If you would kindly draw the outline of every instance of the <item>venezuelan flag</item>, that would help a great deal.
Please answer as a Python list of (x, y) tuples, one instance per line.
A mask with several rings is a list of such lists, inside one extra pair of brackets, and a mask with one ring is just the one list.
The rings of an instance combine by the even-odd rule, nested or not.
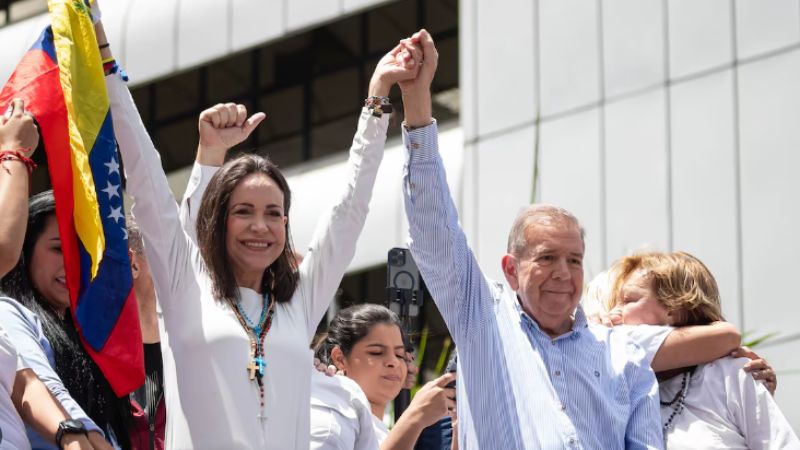
[(56, 202), (56, 210), (72, 313), (86, 349), (109, 381), (117, 395), (122, 396), (139, 387), (144, 381), (143, 347), (129, 259), (121, 185), (120, 165), (100, 55), (87, 3), (79, 0), (48, 0), (51, 23), (24, 57), (0, 93), (0, 110), (4, 110), (13, 98), (22, 98), (39, 124), (48, 162), (48, 168)]

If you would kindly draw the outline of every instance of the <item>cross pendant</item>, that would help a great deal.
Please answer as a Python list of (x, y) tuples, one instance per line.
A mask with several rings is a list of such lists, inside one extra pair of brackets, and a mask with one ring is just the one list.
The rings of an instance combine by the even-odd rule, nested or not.
[(256, 372), (259, 368), (253, 360), (251, 360), (248, 364), (247, 369), (249, 372), (249, 378), (250, 380), (254, 380), (256, 375)]

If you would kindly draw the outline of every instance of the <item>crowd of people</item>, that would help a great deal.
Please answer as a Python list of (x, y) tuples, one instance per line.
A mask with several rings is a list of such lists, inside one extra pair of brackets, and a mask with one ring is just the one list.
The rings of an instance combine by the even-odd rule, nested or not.
[[(200, 113), (197, 158), (183, 200), (176, 204), (156, 150), (124, 80), (114, 64), (107, 64), (106, 85), (132, 207), (127, 236), (144, 346), (145, 383), (127, 397), (118, 397), (82, 343), (72, 318), (52, 191), (27, 196), (39, 132), (23, 101), (15, 100), (0, 119), (0, 211), (0, 354), (0, 449), (417, 449), (800, 449), (800, 441), (772, 398), (778, 381), (769, 363), (741, 345), (741, 333), (722, 318), (719, 290), (709, 269), (689, 253), (642, 253), (622, 258), (592, 283), (586, 297), (594, 306), (589, 314), (583, 310), (585, 235), (577, 218), (562, 207), (531, 204), (514, 219), (502, 261), (503, 283), (485, 278), (462, 232), (437, 146), (437, 123), (432, 116), (431, 87), (439, 59), (431, 34), (421, 29), (386, 53), (374, 70), (349, 154), (348, 171), (335, 205), (321, 214), (315, 234), (302, 257), (294, 251), (289, 221), (291, 189), (280, 169), (267, 158), (252, 153), (230, 158), (227, 151), (246, 140), (266, 116), (233, 103), (219, 104)], [(411, 239), (409, 248), (458, 349), (458, 368), (425, 384), (390, 429), (383, 420), (388, 404), (413, 383), (417, 370), (400, 318), (386, 307), (366, 303), (338, 311), (324, 335), (314, 336), (354, 254), (364, 223), (394, 110), (388, 92), (397, 84), (403, 95), (402, 135), (407, 157), (402, 186)], [(438, 430), (444, 419), (453, 437), (435, 447), (422, 443), (426, 428)], [(94, 26), (103, 61), (114, 58), (100, 20)]]

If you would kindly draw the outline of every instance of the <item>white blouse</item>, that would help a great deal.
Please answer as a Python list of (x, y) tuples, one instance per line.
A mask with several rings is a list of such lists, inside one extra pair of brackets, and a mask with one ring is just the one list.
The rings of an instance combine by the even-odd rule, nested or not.
[[(133, 213), (140, 227), (164, 322), (169, 361), (165, 361), (165, 393), (167, 412), (166, 448), (171, 449), (309, 449), (311, 340), (354, 254), (356, 241), (363, 227), (378, 167), (382, 158), (389, 117), (377, 118), (362, 110), (349, 159), (349, 176), (343, 181), (344, 192), (332, 210), (322, 216), (299, 271), (299, 283), (291, 300), (277, 305), (271, 330), (265, 339), (266, 365), (264, 380), (266, 407), (261, 411), (258, 385), (248, 377), (249, 339), (229, 306), (215, 298), (196, 245), (182, 227), (178, 207), (172, 195), (158, 155), (144, 127), (124, 82), (117, 75), (106, 78), (116, 134), (124, 161), (128, 193), (134, 198)], [(248, 288), (240, 288), (241, 307), (249, 317), (258, 317), (262, 303), (262, 296)]]
[(379, 445), (373, 427), (373, 416), (368, 400), (358, 384), (348, 377), (337, 375), (330, 377), (314, 369), (312, 373), (311, 392), (311, 450), (377, 450)]
[[(673, 418), (672, 426), (665, 435), (668, 450), (701, 449), (707, 450), (738, 449), (800, 449), (800, 442), (775, 402), (762, 383), (754, 380), (751, 375), (742, 370), (748, 359), (725, 357), (711, 363), (698, 366), (690, 380), (683, 410)], [(663, 403), (672, 400), (681, 389), (683, 376), (679, 375), (660, 383), (660, 396)], [(672, 406), (662, 406), (660, 411), (665, 424), (674, 410)]]
[(4, 329), (0, 326), (0, 433), (0, 449), (7, 450), (28, 450), (32, 447), (26, 435), (25, 426), (14, 405), (11, 398), (17, 371), (27, 368), (26, 367)]

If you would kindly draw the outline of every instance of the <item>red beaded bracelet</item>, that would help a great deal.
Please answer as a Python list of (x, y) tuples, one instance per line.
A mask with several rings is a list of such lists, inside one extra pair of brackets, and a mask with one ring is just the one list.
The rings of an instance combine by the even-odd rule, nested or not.
[(26, 167), (28, 171), (29, 175), (32, 174), (33, 170), (37, 168), (37, 164), (30, 158), (25, 156), (24, 153), (28, 153), (32, 150), (29, 146), (28, 148), (21, 148), (17, 150), (4, 150), (0, 151), (0, 163), (7, 161), (19, 161), (23, 163)]

